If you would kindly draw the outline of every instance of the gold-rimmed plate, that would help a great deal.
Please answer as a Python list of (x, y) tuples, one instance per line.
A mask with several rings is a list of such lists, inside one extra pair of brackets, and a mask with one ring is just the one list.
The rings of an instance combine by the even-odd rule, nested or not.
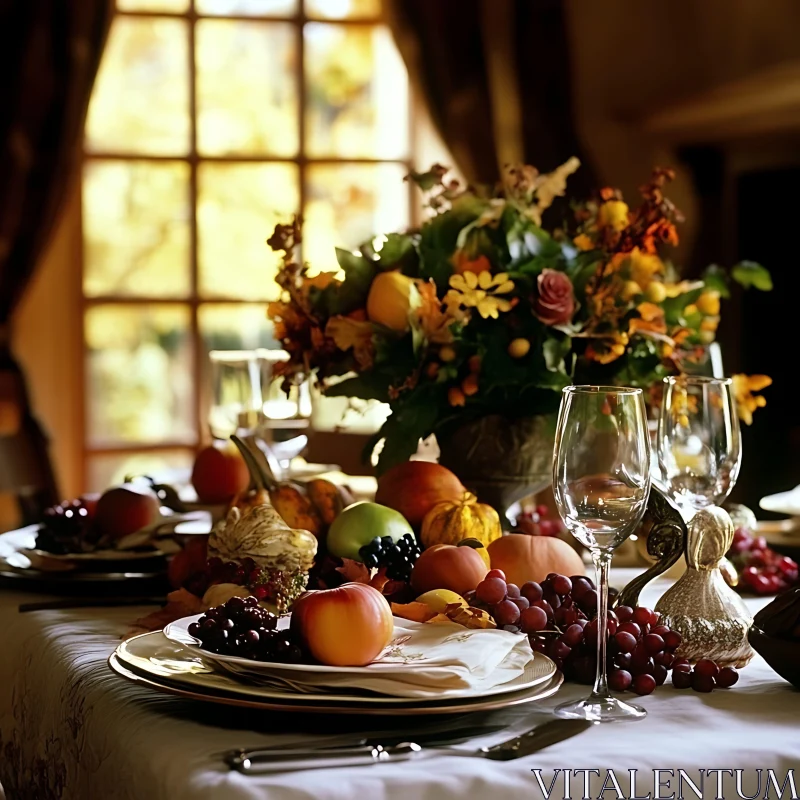
[[(265, 682), (253, 676), (232, 674), (217, 668), (201, 655), (169, 640), (161, 631), (134, 636), (117, 646), (115, 655), (124, 665), (135, 672), (158, 682), (163, 679), (189, 690), (224, 692), (265, 700), (301, 699), (305, 702), (338, 703), (346, 705), (355, 702), (369, 705), (392, 706), (424, 701), (349, 689), (329, 690), (307, 686), (282, 678)], [(556, 672), (556, 667), (552, 660), (540, 653), (534, 653), (521, 674), (503, 684), (458, 692), (450, 691), (444, 696), (436, 698), (439, 702), (446, 700), (469, 700), (528, 690), (548, 682)]]
[(165, 678), (144, 675), (129, 666), (114, 653), (108, 659), (110, 669), (120, 677), (135, 684), (155, 691), (184, 699), (249, 709), (296, 713), (327, 714), (359, 716), (416, 716), (439, 715), (492, 711), (535, 702), (549, 697), (556, 693), (563, 682), (563, 673), (557, 672), (545, 683), (530, 689), (484, 698), (469, 700), (426, 701), (422, 702), (408, 701), (402, 704), (384, 705), (373, 705), (353, 701), (345, 703), (307, 701), (287, 698), (283, 700), (245, 696), (222, 691), (189, 689)]

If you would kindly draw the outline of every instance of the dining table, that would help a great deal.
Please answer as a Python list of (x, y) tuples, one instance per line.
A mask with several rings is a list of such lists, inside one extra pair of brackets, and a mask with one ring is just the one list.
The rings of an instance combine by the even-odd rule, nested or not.
[[(332, 744), (366, 730), (419, 738), (432, 723), (429, 718), (381, 717), (377, 718), (283, 713), (242, 709), (176, 698), (125, 681), (109, 669), (108, 658), (138, 618), (153, 610), (153, 606), (107, 605), (20, 611), (20, 605), (52, 598), (45, 593), (22, 592), (12, 586), (0, 590), (0, 780), (8, 800), (296, 800), (447, 800), (558, 797), (713, 798), (764, 795), (770, 769), (787, 797), (793, 796), (787, 774), (800, 791), (800, 692), (776, 674), (758, 654), (743, 671), (736, 686), (706, 694), (673, 688), (669, 680), (649, 696), (633, 699), (648, 710), (645, 720), (596, 726), (523, 758), (505, 762), (433, 753), (409, 761), (280, 771), (265, 775), (246, 775), (231, 769), (222, 756), (233, 749), (329, 739)], [(566, 682), (554, 696), (527, 706), (454, 718), (452, 731), (474, 726), (475, 736), (456, 746), (472, 751), (547, 722), (555, 705), (584, 696), (589, 688)], [(652, 606), (671, 582), (660, 578), (645, 588), (641, 603)], [(622, 585), (636, 570), (613, 570), (612, 583)], [(747, 599), (751, 612), (763, 606), (769, 599)]]

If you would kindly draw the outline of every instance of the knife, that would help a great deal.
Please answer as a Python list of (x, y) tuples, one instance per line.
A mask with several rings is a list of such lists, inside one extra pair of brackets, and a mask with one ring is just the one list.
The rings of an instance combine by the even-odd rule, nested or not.
[(262, 759), (270, 760), (287, 751), (303, 751), (309, 753), (319, 753), (322, 757), (330, 750), (345, 752), (354, 748), (387, 747), (407, 742), (409, 737), (413, 735), (417, 743), (429, 747), (459, 744), (481, 736), (488, 736), (499, 732), (509, 727), (507, 723), (490, 725), (482, 724), (464, 728), (436, 727), (421, 732), (405, 731), (401, 732), (391, 731), (370, 732), (362, 733), (336, 738), (329, 736), (322, 738), (250, 748), (238, 748), (217, 754), (232, 766), (246, 760), (256, 764)]
[(452, 746), (424, 747), (414, 742), (402, 742), (395, 745), (368, 744), (364, 746), (332, 748), (314, 750), (306, 747), (261, 753), (256, 757), (233, 753), (226, 758), (228, 765), (243, 774), (253, 775), (311, 769), (369, 765), (379, 763), (393, 763), (439, 755), (475, 757), (501, 761), (508, 761), (523, 757), (579, 734), (596, 723), (585, 720), (553, 719), (519, 736), (492, 746), (473, 750), (460, 749)]

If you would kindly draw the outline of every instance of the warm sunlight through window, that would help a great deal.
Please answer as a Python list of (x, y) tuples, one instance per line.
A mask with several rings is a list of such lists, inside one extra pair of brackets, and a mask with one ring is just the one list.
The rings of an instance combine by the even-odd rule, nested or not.
[[(306, 220), (304, 256), (317, 269), (335, 268), (334, 246), (354, 247), (375, 233), (408, 226), (413, 202), (403, 178), (412, 162), (407, 74), (388, 30), (379, 23), (380, 0), (118, 0), (118, 14), (112, 27), (88, 113), (83, 177), (84, 309), (87, 485), (98, 490), (130, 471), (145, 472), (188, 465), (206, 426), (207, 351), (275, 346), (265, 314), (266, 301), (275, 296), (275, 257), (264, 244), (275, 223), (301, 210)], [(331, 424), (342, 411), (335, 403), (327, 413)]]

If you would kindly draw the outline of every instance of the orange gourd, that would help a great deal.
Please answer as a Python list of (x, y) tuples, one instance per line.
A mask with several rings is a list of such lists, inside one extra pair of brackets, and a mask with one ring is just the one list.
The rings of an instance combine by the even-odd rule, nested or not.
[(523, 534), (507, 534), (489, 544), (488, 549), (492, 568), (501, 570), (505, 573), (507, 580), (519, 586), (528, 581), (542, 582), (550, 573), (557, 573), (569, 576), (584, 574), (585, 568), (582, 560), (578, 554), (570, 545), (555, 537)]
[(425, 515), (422, 523), (420, 536), (423, 546), (429, 547), (435, 544), (457, 544), (465, 539), (476, 539), (485, 546), (502, 535), (502, 529), (498, 513), (489, 505), (478, 503), (475, 495), (466, 491), (459, 501), (444, 501), (437, 504)]

